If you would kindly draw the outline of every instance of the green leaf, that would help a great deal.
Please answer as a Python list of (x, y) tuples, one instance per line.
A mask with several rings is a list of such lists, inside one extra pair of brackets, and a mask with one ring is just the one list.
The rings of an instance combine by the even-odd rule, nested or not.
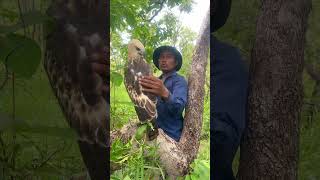
[(17, 45), (17, 42), (10, 39), (6, 36), (0, 36), (0, 62), (5, 62), (5, 60), (9, 53), (14, 50), (14, 49)]
[(120, 86), (123, 80), (123, 78), (121, 74), (117, 72), (111, 72), (110, 77), (111, 82), (116, 86)]
[(5, 34), (12, 33), (25, 27), (27, 27), (31, 25), (40, 24), (44, 23), (52, 19), (38, 10), (33, 10), (35, 11), (26, 12), (26, 13), (22, 15), (22, 21), (20, 18), (20, 20), (17, 24), (8, 26), (0, 25), (0, 34)]
[(120, 157), (123, 159), (119, 160), (121, 161), (115, 162), (121, 164), (128, 160), (130, 155), (128, 154), (128, 155), (123, 156), (125, 157)]
[(123, 180), (131, 180), (131, 179), (128, 174)]
[(187, 175), (185, 178), (185, 180), (191, 180), (190, 175)]
[(148, 124), (144, 124), (140, 126), (137, 130), (135, 136), (136, 139), (138, 140), (142, 139), (145, 132), (147, 130)]
[(121, 139), (116, 139), (112, 144), (112, 146), (110, 156), (110, 161), (114, 162), (118, 162), (119, 161), (128, 155), (130, 149), (130, 145), (129, 147), (127, 142), (127, 144), (122, 143), (120, 140)]
[(7, 64), (9, 69), (21, 76), (26, 78), (30, 78), (35, 72), (36, 71), (41, 59), (41, 49), (37, 43), (33, 40), (24, 36), (19, 35), (15, 34), (11, 34), (3, 38), (2, 36), (0, 39), (0, 61), (4, 61), (7, 60)]

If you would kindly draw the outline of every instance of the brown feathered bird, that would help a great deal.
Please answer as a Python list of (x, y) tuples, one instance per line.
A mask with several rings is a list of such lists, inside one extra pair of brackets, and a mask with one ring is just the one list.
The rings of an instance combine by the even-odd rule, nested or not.
[[(124, 83), (128, 93), (131, 100), (134, 104), (135, 108), (139, 121), (143, 123), (147, 122), (151, 122), (155, 127), (155, 121), (157, 117), (157, 113), (156, 106), (157, 101), (156, 96), (150, 93), (143, 92), (141, 86), (138, 81), (139, 77), (144, 76), (152, 75), (152, 70), (150, 66), (146, 61), (144, 57), (145, 55), (145, 49), (143, 45), (139, 40), (134, 39), (129, 42), (128, 47), (128, 60), (125, 66), (124, 73)], [(148, 133), (149, 137), (154, 135), (155, 132), (152, 133), (149, 129)]]
[(107, 1), (101, 0), (83, 0), (79, 1), (73, 0), (54, 0), (46, 13), (53, 18), (53, 30), (47, 35), (46, 48), (46, 54), (44, 64), (50, 83), (68, 123), (78, 134), (78, 142), (82, 157), (92, 180), (109, 179), (108, 168), (109, 170), (109, 158), (108, 154), (109, 150), (109, 91), (108, 86), (109, 72), (106, 68), (104, 72), (97, 73), (93, 70), (92, 65), (93, 63), (108, 67), (109, 63), (106, 58), (109, 57), (109, 41), (106, 30), (109, 19), (107, 16)]

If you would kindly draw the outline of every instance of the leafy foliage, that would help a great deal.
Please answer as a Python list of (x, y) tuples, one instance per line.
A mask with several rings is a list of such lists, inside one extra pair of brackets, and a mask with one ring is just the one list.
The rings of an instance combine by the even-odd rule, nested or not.
[(43, 53), (43, 37), (42, 25), (50, 20), (43, 12), (46, 8), (49, 1), (45, 0), (32, 0), (23, 2), (19, 11), (17, 1), (0, 1), (1, 6), (0, 11), (1, 16), (0, 35), (0, 81), (1, 85), (0, 92), (0, 179), (59, 179), (69, 177), (82, 171), (83, 165), (76, 141), (74, 132), (70, 129), (66, 123), (51, 89), (44, 71), (40, 65)]
[(3, 63), (13, 72), (24, 77), (30, 78), (34, 74), (38, 67), (40, 63), (41, 55), (41, 49), (37, 43), (33, 40), (24, 36), (16, 34), (10, 34), (0, 39), (0, 61)]
[(206, 160), (201, 160), (197, 159), (191, 164), (192, 170), (190, 174), (186, 176), (185, 180), (195, 180), (210, 179), (210, 162)]
[(123, 144), (122, 142), (118, 140), (113, 143), (111, 149), (111, 156), (110, 158), (111, 164), (116, 164), (123, 169), (114, 172), (111, 178), (115, 180), (122, 179), (154, 179), (160, 176), (164, 178), (164, 173), (162, 169), (159, 164), (159, 159), (158, 155), (156, 151), (157, 147), (154, 145), (149, 145), (144, 142), (144, 138), (139, 140), (133, 137), (127, 144)]

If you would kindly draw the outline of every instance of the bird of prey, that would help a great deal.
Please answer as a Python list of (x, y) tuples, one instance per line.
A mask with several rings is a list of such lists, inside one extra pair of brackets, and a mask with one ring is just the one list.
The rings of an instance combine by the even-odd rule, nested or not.
[(131, 100), (134, 104), (135, 108), (139, 121), (143, 123), (151, 122), (154, 126), (157, 115), (156, 105), (157, 101), (156, 96), (150, 93), (143, 92), (141, 86), (138, 81), (139, 77), (144, 76), (152, 75), (152, 71), (150, 65), (146, 61), (144, 57), (145, 53), (145, 49), (143, 45), (139, 40), (134, 39), (129, 42), (128, 47), (128, 60), (125, 67), (124, 72), (124, 83), (128, 93)]
[(78, 142), (82, 157), (91, 178), (95, 180), (108, 179), (109, 159), (108, 153), (109, 151), (109, 115), (109, 89), (107, 84), (109, 71), (106, 68), (104, 72), (98, 73), (91, 68), (93, 63), (108, 67), (109, 63), (107, 59), (109, 52), (109, 41), (106, 29), (106, 24), (110, 20), (107, 16), (107, 1), (101, 0), (84, 0), (80, 1), (70, 0), (53, 0), (46, 13), (53, 18), (54, 28), (47, 34), (46, 41), (46, 50), (44, 62), (44, 67), (55, 95), (70, 127), (74, 129), (78, 135)]

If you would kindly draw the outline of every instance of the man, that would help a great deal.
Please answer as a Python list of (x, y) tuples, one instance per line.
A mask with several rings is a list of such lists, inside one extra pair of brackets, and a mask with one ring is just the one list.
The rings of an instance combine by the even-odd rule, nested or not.
[(146, 76), (142, 77), (139, 81), (143, 88), (143, 91), (152, 93), (156, 95), (158, 100), (157, 103), (157, 110), (158, 116), (156, 122), (157, 127), (162, 129), (166, 134), (176, 141), (179, 141), (180, 139), (183, 127), (183, 118), (182, 114), (186, 104), (187, 100), (187, 83), (183, 76), (177, 74), (182, 65), (182, 57), (179, 51), (175, 48), (171, 46), (161, 46), (156, 49), (153, 54), (153, 62), (157, 68), (161, 70), (162, 74), (159, 78), (152, 76)]
[[(235, 180), (232, 169), (232, 163), (237, 150), (239, 146), (241, 137), (245, 128), (246, 114), (247, 94), (248, 74), (238, 49), (220, 41), (213, 36), (212, 35), (211, 42), (211, 66), (211, 77), (213, 80), (213, 89), (211, 92), (212, 101), (211, 108), (211, 115), (212, 119), (211, 124), (211, 140), (213, 151), (211, 151), (213, 174), (213, 180)], [(224, 25), (229, 14), (231, 4), (231, 0), (215, 0), (213, 6), (214, 4), (211, 26), (212, 33), (214, 32)]]

